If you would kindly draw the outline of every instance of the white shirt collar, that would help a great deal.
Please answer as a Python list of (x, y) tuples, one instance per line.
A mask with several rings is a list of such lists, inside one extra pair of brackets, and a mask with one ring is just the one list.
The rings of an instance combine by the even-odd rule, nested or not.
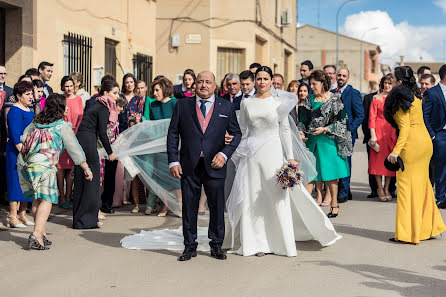
[(196, 101), (197, 103), (201, 103), (200, 100), (207, 100), (207, 102), (214, 103), (215, 99), (215, 95), (213, 94), (210, 98), (206, 99), (204, 99), (200, 98), (197, 94), (196, 97)]
[(335, 81), (331, 86), (330, 90), (333, 90), (337, 88), (337, 81)]
[(252, 96), (255, 94), (256, 89), (254, 87), (253, 90), (247, 95)]
[(241, 88), (235, 96), (230, 95), (231, 99), (236, 98), (242, 95), (242, 91)]
[(441, 89), (443, 92), (444, 93), (446, 93), (446, 85), (444, 85), (440, 82), (439, 84)]

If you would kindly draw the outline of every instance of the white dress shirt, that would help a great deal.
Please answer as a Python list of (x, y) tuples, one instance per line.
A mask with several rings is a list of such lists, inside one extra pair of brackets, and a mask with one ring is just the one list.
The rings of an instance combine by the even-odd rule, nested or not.
[(203, 99), (196, 95), (196, 101), (199, 107), (201, 107), (201, 100), (206, 100), (205, 107), (206, 105), (206, 112), (204, 116), (207, 116), (208, 113), (211, 108), (213, 103), (214, 103), (215, 99), (215, 95), (213, 95), (209, 98), (207, 99)]
[[(345, 84), (342, 88), (340, 88), (341, 94), (342, 96), (342, 94), (348, 85), (349, 84)], [(337, 86), (336, 89), (334, 90), (337, 90)]]
[(256, 90), (257, 89), (253, 88), (250, 93), (246, 94), (245, 93), (243, 97), (250, 96), (254, 96), (256, 91)]
[(232, 104), (233, 102), (233, 100), (238, 97), (242, 95), (242, 93), (241, 89), (240, 89), (237, 94), (233, 96), (233, 95), (230, 94), (230, 100)]

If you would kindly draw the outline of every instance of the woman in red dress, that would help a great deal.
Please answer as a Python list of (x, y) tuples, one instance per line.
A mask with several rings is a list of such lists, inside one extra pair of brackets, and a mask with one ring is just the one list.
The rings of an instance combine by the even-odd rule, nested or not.
[[(392, 83), (393, 77), (391, 73), (383, 77), (380, 82), (380, 89), (382, 92), (374, 96), (370, 108), (369, 125), (371, 136), (369, 143), (371, 147), (370, 154), (368, 173), (375, 176), (378, 186), (378, 190), (377, 190), (380, 201), (384, 202), (393, 200), (389, 191), (390, 179), (395, 176), (395, 172), (387, 170), (384, 165), (384, 161), (388, 155), (392, 152), (397, 140), (395, 129), (387, 122), (384, 116), (384, 105), (387, 95), (392, 89)], [(382, 182), (383, 175), (385, 178), (384, 188)]]
[[(71, 158), (68, 154), (66, 150), (64, 150), (59, 159), (57, 177), (57, 184), (59, 192), (59, 205), (63, 208), (72, 208), (71, 199), (73, 185), (72, 171), (74, 164)], [(83, 105), (81, 97), (75, 95), (74, 91), (75, 89), (73, 79), (69, 76), (64, 76), (61, 81), (61, 89), (66, 99), (66, 106), (68, 107), (68, 111), (63, 120), (72, 124), (72, 129), (76, 135), (77, 132), (83, 116)], [(64, 187), (64, 182), (66, 182), (66, 187)]]

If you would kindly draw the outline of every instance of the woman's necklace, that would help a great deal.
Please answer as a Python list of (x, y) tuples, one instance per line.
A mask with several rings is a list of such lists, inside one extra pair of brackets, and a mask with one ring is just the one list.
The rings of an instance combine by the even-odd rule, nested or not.
[(24, 105), (19, 101), (18, 100), (17, 105), (19, 105), (19, 108), (23, 109), (21, 110), (29, 111), (29, 107)]

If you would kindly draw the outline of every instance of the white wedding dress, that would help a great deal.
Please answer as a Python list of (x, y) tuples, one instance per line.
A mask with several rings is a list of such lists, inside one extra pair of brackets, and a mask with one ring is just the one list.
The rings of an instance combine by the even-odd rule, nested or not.
[[(304, 173), (305, 182), (309, 182), (317, 175), (314, 156), (308, 151), (300, 138), (296, 127), (288, 115), (292, 108), (296, 106), (297, 98), (294, 94), (272, 90), (274, 95), (266, 99), (251, 97), (244, 99), (239, 116), (239, 120), (243, 135), (243, 139), (231, 159), (237, 169), (231, 192), (227, 201), (227, 207), (229, 222), (223, 247), (243, 256), (249, 256), (260, 252), (291, 256), (297, 256), (295, 241), (318, 240), (322, 246), (329, 246), (341, 238), (337, 233), (329, 220), (302, 185), (297, 185), (291, 190), (284, 190), (277, 184), (275, 173), (288, 159), (296, 159)], [(150, 186), (162, 199), (173, 205), (177, 198), (168, 196), (167, 192), (157, 185), (145, 171), (160, 171), (149, 164), (141, 163), (141, 155), (163, 151), (167, 123), (150, 121), (135, 126), (125, 131), (113, 149), (119, 158), (124, 160), (123, 164), (134, 174), (138, 174), (145, 184)], [(180, 250), (184, 248), (181, 227), (173, 230), (151, 230), (127, 236), (121, 240), (122, 246), (129, 249), (137, 249), (156, 250), (161, 249)], [(209, 250), (206, 227), (199, 227), (198, 232), (198, 250), (204, 251)], [(147, 137), (147, 131), (160, 131), (157, 133), (152, 132)]]
[(287, 160), (292, 159), (298, 160), (301, 166), (305, 164), (307, 178), (313, 179), (316, 172), (310, 168), (315, 157), (300, 143), (300, 150), (293, 148), (293, 139), (297, 142), (298, 138), (292, 136), (298, 133), (293, 123), (289, 121), (288, 112), (297, 104), (297, 98), (289, 93), (275, 91), (273, 96), (261, 100), (253, 96), (243, 100), (241, 107), (239, 121), (243, 136), (242, 141), (233, 157), (237, 169), (231, 193), (228, 199), (227, 205), (231, 229), (227, 232), (223, 247), (231, 248), (231, 252), (245, 256), (253, 255), (259, 252), (290, 256), (297, 256), (295, 241), (317, 240), (324, 246), (331, 245), (342, 237), (336, 233), (332, 224), (311, 196), (301, 184), (291, 189), (283, 190), (276, 180), (276, 172)]

